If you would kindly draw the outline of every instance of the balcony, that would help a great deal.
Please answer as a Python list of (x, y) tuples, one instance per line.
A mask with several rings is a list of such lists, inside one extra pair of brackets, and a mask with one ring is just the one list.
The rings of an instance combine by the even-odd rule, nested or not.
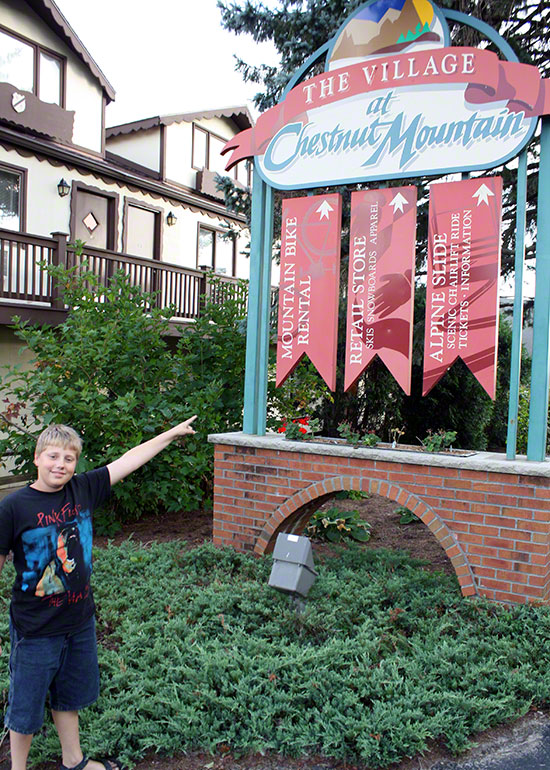
[(0, 324), (9, 324), (14, 315), (33, 322), (53, 324), (62, 323), (67, 314), (67, 309), (48, 273), (41, 265), (61, 265), (71, 268), (85, 263), (104, 285), (116, 271), (123, 270), (129, 277), (131, 284), (149, 292), (155, 292), (157, 306), (164, 308), (172, 305), (175, 309), (171, 322), (189, 322), (199, 317), (206, 298), (220, 305), (230, 298), (242, 303), (243, 317), (246, 313), (247, 286), (237, 279), (216, 275), (213, 282), (211, 273), (162, 262), (85, 246), (82, 255), (78, 255), (65, 234), (54, 233), (52, 238), (48, 238), (0, 229)]

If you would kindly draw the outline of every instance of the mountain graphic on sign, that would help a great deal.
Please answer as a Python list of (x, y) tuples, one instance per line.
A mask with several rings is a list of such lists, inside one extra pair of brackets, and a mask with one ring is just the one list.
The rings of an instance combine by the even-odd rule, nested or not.
[(339, 34), (330, 55), (328, 68), (333, 69), (375, 56), (379, 56), (408, 51), (412, 48), (432, 48), (441, 47), (445, 44), (443, 28), (430, 0), (375, 0), (375, 2), (361, 7), (349, 20)]

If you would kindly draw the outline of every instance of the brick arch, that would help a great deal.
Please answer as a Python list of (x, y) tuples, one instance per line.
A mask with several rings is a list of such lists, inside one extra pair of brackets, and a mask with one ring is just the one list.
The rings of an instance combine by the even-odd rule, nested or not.
[(344, 490), (353, 490), (366, 492), (391, 499), (411, 510), (431, 531), (451, 561), (464, 595), (477, 594), (476, 582), (464, 551), (447, 525), (433, 509), (414, 494), (396, 484), (374, 479), (345, 476), (336, 476), (314, 483), (291, 496), (273, 513), (266, 523), (254, 547), (254, 553), (261, 555), (272, 550), (277, 534), (281, 531), (301, 533), (312, 513), (337, 492)]

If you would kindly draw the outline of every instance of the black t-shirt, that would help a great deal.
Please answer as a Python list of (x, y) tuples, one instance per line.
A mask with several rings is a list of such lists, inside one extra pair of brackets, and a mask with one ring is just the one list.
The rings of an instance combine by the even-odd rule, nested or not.
[(90, 582), (92, 570), (92, 512), (106, 500), (110, 492), (110, 479), (107, 466), (92, 471), (76, 475), (59, 492), (42, 492), (29, 486), (10, 494), (0, 502), (0, 554), (6, 555), (13, 550), (16, 579), (13, 587), (10, 614), (17, 630), (23, 636), (49, 636), (66, 633), (75, 629), (91, 617), (94, 611), (94, 605)]

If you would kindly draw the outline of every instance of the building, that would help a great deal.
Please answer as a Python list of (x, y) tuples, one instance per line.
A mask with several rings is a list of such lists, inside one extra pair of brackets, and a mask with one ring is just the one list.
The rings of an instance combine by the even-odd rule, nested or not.
[[(159, 303), (176, 305), (176, 321), (190, 320), (198, 313), (200, 293), (207, 287), (207, 267), (220, 275), (229, 284), (236, 285), (236, 278), (248, 278), (248, 259), (241, 253), (248, 240), (243, 217), (228, 212), (214, 182), (214, 174), (224, 170), (220, 150), (234, 134), (253, 124), (246, 106), (150, 118), (109, 128), (105, 126), (105, 106), (116, 97), (113, 88), (53, 0), (0, 0), (0, 275), (0, 359), (4, 363), (11, 360), (18, 345), (6, 326), (14, 314), (40, 322), (60, 322), (66, 314), (38, 261), (73, 263), (79, 258), (72, 245), (77, 240), (85, 242), (84, 252), (97, 274), (106, 276), (121, 266), (143, 288), (159, 290)], [(247, 187), (250, 181), (247, 161), (231, 171), (238, 184)]]

